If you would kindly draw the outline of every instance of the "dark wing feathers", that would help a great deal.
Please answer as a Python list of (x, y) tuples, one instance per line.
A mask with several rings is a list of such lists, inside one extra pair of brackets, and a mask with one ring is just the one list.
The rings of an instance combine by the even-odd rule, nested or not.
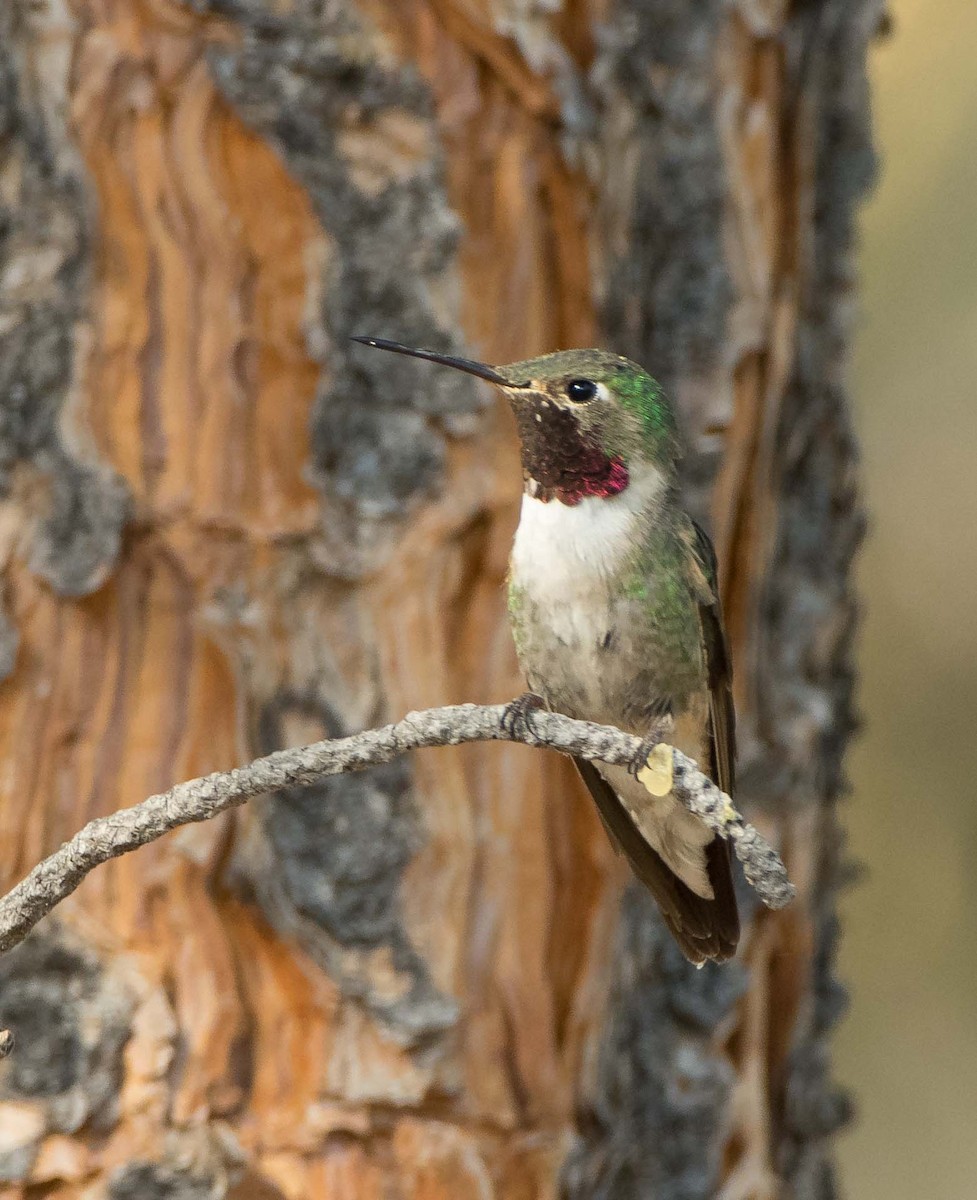
[[(717, 835), (707, 847), (707, 872), (715, 896), (711, 901), (698, 896), (679, 878), (645, 840), (621, 800), (592, 763), (575, 758), (576, 765), (595, 802), (611, 841), (623, 851), (636, 877), (651, 891), (675, 940), (691, 962), (724, 961), (734, 956), (740, 931), (728, 843)], [(710, 694), (710, 734), (711, 762), (706, 765), (712, 779), (729, 795), (734, 788), (735, 722), (731, 683), (731, 669), (721, 615), (715, 554), (706, 533), (693, 521), (690, 528), (691, 584), (697, 597)]]
[(693, 552), (706, 586), (696, 588), (710, 695), (711, 738), (713, 759), (711, 777), (726, 794), (732, 795), (735, 785), (735, 715), (732, 692), (732, 671), (720, 606), (717, 563), (711, 541), (699, 525), (693, 521)]

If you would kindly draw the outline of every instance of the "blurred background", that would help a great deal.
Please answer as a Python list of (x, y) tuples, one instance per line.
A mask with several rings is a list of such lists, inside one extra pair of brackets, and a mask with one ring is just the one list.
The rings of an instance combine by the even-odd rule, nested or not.
[(853, 1007), (836, 1043), (838, 1074), (860, 1099), (860, 1119), (840, 1147), (846, 1194), (859, 1200), (961, 1199), (975, 1195), (977, 1088), (977, 809), (973, 799), (977, 767), (977, 622), (973, 620), (977, 564), (977, 409), (974, 402), (977, 356), (977, 9), (972, 0), (894, 0), (894, 33), (872, 53), (876, 141), (882, 162), (880, 180), (862, 218), (860, 326), (855, 343), (854, 387), (871, 524), (859, 571), (865, 609), (860, 649), (861, 707), (867, 725), (849, 760), (855, 792), (845, 814), (853, 852), (869, 873), (845, 901), (842, 973), (852, 987)]

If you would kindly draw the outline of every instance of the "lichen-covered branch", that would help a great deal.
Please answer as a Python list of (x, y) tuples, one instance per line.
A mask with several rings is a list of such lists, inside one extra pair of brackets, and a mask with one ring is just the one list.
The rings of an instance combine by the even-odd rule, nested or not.
[[(276, 752), (242, 767), (181, 783), (132, 807), (92, 821), (34, 869), (0, 901), (0, 953), (15, 946), (98, 865), (144, 845), (185, 824), (207, 820), (259, 794), (312, 783), (321, 777), (356, 771), (385, 763), (413, 749), (491, 740), (517, 741), (613, 764), (629, 764), (642, 744), (638, 738), (612, 727), (592, 724), (549, 712), (534, 712), (530, 721), (506, 721), (507, 706), (458, 705), (409, 713), (399, 722), (351, 736)], [(699, 771), (693, 760), (674, 750), (674, 791), (684, 804), (714, 830), (730, 840), (750, 883), (767, 906), (780, 909), (795, 894), (778, 854), (735, 809), (727, 796)]]

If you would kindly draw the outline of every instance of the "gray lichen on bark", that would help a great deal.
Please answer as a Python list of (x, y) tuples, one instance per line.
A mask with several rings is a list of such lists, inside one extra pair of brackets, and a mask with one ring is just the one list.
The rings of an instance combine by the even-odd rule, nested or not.
[(162, 1154), (155, 1160), (138, 1158), (117, 1169), (110, 1177), (106, 1191), (107, 1200), (222, 1200), (229, 1196), (246, 1196), (255, 1200), (281, 1200), (282, 1194), (270, 1181), (247, 1169), (247, 1157), (228, 1126), (198, 1125), (168, 1131), (163, 1141)]
[(19, 644), (19, 634), (17, 629), (5, 612), (0, 607), (0, 682), (7, 678), (13, 671), (16, 664), (17, 653)]
[(67, 82), (48, 69), (42, 78), (32, 74), (27, 46), (38, 38), (28, 6), (15, 4), (0, 7), (0, 496), (16, 489), (18, 471), (25, 472), (43, 499), (28, 553), (30, 567), (62, 595), (85, 595), (100, 586), (117, 555), (127, 510), (127, 489), (116, 474), (93, 459), (90, 450), (74, 443), (60, 420), (77, 375), (77, 332), (86, 315), (89, 291), (90, 203), (82, 168), (72, 150), (65, 109)]
[(122, 1075), (122, 1052), (129, 1033), (131, 1004), (119, 980), (106, 974), (99, 960), (89, 950), (54, 927), (32, 935), (28, 940), (0, 958), (0, 1028), (8, 1028), (14, 1036), (14, 1052), (0, 1064), (0, 1099), (34, 1103), (40, 1114), (36, 1136), (0, 1156), (0, 1180), (25, 1179), (45, 1133), (73, 1133), (85, 1126), (95, 1131), (111, 1128)]
[[(617, 350), (647, 364), (668, 392), (673, 391), (680, 377), (710, 368), (725, 335), (731, 288), (723, 252), (722, 225), (726, 184), (720, 143), (713, 112), (716, 95), (714, 58), (717, 30), (724, 9), (719, 0), (707, 0), (692, 6), (679, 0), (618, 0), (601, 35), (602, 51), (593, 69), (596, 103), (600, 111), (607, 188), (616, 206), (625, 198), (614, 193), (624, 179), (631, 187), (625, 246), (611, 244), (603, 317), (604, 331)], [(628, 115), (623, 145), (615, 110), (624, 107)]]
[(176, 1166), (137, 1161), (129, 1164), (115, 1173), (108, 1187), (108, 1200), (219, 1200), (228, 1193), (226, 1187), (215, 1187), (215, 1180)]
[[(268, 798), (263, 822), (273, 858), (251, 873), (247, 883), (281, 934), (296, 938), (310, 956), (328, 972), (346, 996), (357, 999), (403, 1043), (419, 1043), (451, 1028), (457, 1017), (457, 1004), (435, 987), (425, 961), (413, 945), (404, 924), (399, 892), (403, 873), (423, 839), (406, 759), (399, 759), (361, 773), (324, 778), (310, 786), (280, 789)], [(282, 728), (289, 716), (298, 714), (306, 728), (317, 728), (322, 738), (336, 738), (351, 733), (340, 715), (315, 697), (282, 694), (266, 705), (259, 723), (259, 750), (266, 755), (288, 744)], [(377, 990), (371, 963), (382, 958), (384, 987)]]
[(867, 64), (868, 42), (877, 30), (882, 8), (876, 0), (821, 4), (806, 24), (795, 24), (795, 36), (806, 38), (807, 77), (804, 90), (816, 107), (814, 224), (793, 375), (785, 398), (780, 431), (779, 530), (765, 616), (761, 718), (768, 735), (771, 793), (755, 788), (758, 799), (772, 805), (815, 805), (822, 814), (822, 855), (813, 904), (815, 941), (810, 1003), (802, 1014), (783, 1087), (783, 1129), (779, 1161), (792, 1200), (828, 1200), (838, 1194), (829, 1138), (851, 1118), (851, 1100), (831, 1079), (830, 1034), (847, 1007), (847, 993), (836, 975), (837, 895), (848, 871), (836, 805), (847, 789), (842, 757), (854, 728), (852, 644), (858, 612), (851, 581), (851, 564), (864, 530), (864, 518), (854, 483), (858, 455), (846, 382), (857, 205), (874, 178)]
[(318, 310), (309, 331), (309, 348), (317, 359), (329, 355), (312, 414), (313, 448), (312, 477), (324, 494), (331, 569), (354, 576), (376, 566), (396, 532), (396, 521), (416, 500), (437, 490), (443, 479), (446, 436), (471, 432), (483, 398), (471, 379), (454, 372), (432, 372), (409, 358), (382, 358), (349, 346), (350, 334), (382, 335), (444, 351), (457, 350), (454, 259), (458, 224), (447, 203), (434, 113), (428, 90), (412, 69), (387, 62), (375, 37), (349, 5), (300, 3), (286, 16), (276, 17), (271, 4), (227, 2), (209, 6), (232, 17), (243, 31), (240, 46), (215, 48), (209, 57), (217, 84), (241, 116), (275, 146), (292, 175), (304, 186), (332, 248), (321, 283)]
[(712, 1043), (716, 1028), (729, 1016), (747, 984), (744, 971), (736, 964), (708, 964), (699, 972), (684, 960), (640, 890), (631, 887), (625, 895), (617, 938), (614, 975), (595, 1095), (581, 1122), (581, 1139), (564, 1170), (564, 1195), (592, 1199), (654, 1197), (658, 1200), (688, 1200), (714, 1196), (721, 1165), (722, 1127), (727, 1098), (736, 1076), (732, 1064), (716, 1053)]

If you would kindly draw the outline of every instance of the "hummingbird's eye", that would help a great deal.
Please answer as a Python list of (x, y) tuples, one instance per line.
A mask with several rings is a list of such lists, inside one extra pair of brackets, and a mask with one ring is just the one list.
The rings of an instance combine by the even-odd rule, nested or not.
[(593, 399), (597, 393), (597, 386), (593, 381), (586, 379), (573, 379), (567, 385), (566, 390), (566, 394), (569, 399), (575, 402), (585, 402)]

